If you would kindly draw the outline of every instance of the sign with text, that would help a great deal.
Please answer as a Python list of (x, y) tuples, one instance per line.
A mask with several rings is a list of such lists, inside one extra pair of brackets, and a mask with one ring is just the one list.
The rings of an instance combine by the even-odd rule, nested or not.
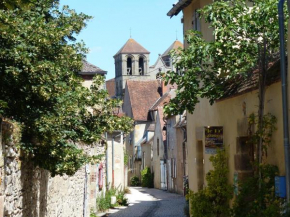
[(217, 126), (207, 126), (209, 127), (205, 127), (205, 149), (206, 153), (212, 154), (216, 153), (216, 148), (222, 148), (223, 146), (223, 127)]

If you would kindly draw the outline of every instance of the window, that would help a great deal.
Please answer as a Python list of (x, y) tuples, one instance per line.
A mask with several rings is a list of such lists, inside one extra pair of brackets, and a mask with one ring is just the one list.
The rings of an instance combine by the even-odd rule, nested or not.
[(127, 75), (132, 75), (132, 59), (133, 58), (129, 57), (127, 59)]
[(140, 57), (139, 60), (139, 75), (144, 75), (144, 61), (143, 57)]
[(143, 162), (142, 161), (143, 165), (143, 169), (145, 169), (145, 152), (143, 152), (142, 156), (142, 160)]
[(192, 22), (193, 30), (200, 31), (201, 31), (200, 19), (199, 16), (198, 9), (195, 9), (194, 14), (193, 12), (193, 17)]
[(157, 138), (157, 154), (159, 157), (159, 138)]

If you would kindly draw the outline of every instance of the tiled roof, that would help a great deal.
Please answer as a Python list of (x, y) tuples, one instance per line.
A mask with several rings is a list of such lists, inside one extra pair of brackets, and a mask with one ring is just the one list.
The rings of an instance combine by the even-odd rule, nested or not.
[(170, 90), (172, 91), (167, 92), (162, 96), (154, 103), (150, 109), (151, 110), (156, 110), (159, 106), (163, 108), (165, 104), (166, 106), (167, 102), (168, 104), (170, 100), (173, 96), (173, 92), (175, 92), (175, 90)]
[(189, 5), (193, 0), (180, 0), (175, 4), (173, 4), (173, 8), (167, 13), (167, 16), (171, 16), (170, 17), (178, 15), (181, 10)]
[(148, 112), (150, 108), (156, 101), (160, 96), (159, 91), (160, 93), (160, 85), (159, 81), (155, 80), (149, 81), (145, 81), (127, 80), (127, 86), (132, 108), (133, 118), (136, 121), (147, 121), (148, 119)]
[[(258, 69), (254, 69), (247, 77), (244, 77), (240, 76), (233, 80), (228, 82), (225, 86), (225, 92), (223, 96), (218, 100), (228, 99), (226, 98), (234, 97), (238, 95), (241, 95), (251, 91), (256, 90), (258, 89), (259, 71)], [(280, 60), (276, 60), (269, 63), (267, 75), (267, 80), (266, 85), (270, 85), (276, 82), (280, 81)]]
[(148, 54), (151, 53), (147, 50), (137, 42), (134, 39), (130, 38), (125, 44), (115, 55), (115, 56), (119, 54)]
[(110, 97), (114, 97), (115, 95), (115, 78), (111, 79), (106, 81), (106, 88)]
[(174, 41), (172, 45), (162, 54), (162, 57), (167, 56), (171, 55), (170, 54), (170, 51), (173, 50), (177, 50), (179, 48), (183, 48), (183, 44), (179, 41), (177, 40), (175, 41)]
[(107, 71), (105, 71), (94, 65), (90, 63), (85, 60), (83, 60), (83, 66), (81, 72), (78, 73), (81, 75), (93, 75), (98, 74), (103, 75), (107, 74)]

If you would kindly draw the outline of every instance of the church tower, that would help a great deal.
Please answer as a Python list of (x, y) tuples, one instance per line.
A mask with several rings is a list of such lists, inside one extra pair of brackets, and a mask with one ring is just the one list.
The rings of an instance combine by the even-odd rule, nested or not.
[(149, 56), (150, 52), (143, 47), (137, 42), (134, 39), (130, 38), (120, 50), (114, 55), (115, 63), (115, 88), (117, 97), (121, 97), (123, 93), (123, 88), (124, 90), (126, 82), (128, 79), (141, 80), (145, 80), (148, 75), (149, 71)]

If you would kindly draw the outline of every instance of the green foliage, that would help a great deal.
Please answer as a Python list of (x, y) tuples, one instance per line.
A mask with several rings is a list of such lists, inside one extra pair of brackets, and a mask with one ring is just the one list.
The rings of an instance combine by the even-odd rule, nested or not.
[(147, 166), (141, 171), (141, 183), (142, 187), (144, 187), (153, 188), (154, 186), (154, 175), (155, 174), (151, 173), (150, 167), (149, 169)]
[[(213, 41), (208, 41), (202, 38), (201, 32), (193, 31), (188, 32), (185, 39), (188, 45), (186, 49), (172, 52), (172, 56), (175, 66), (178, 70), (177, 73), (173, 71), (166, 74), (164, 78), (167, 83), (176, 83), (178, 87), (177, 92), (177, 96), (171, 100), (169, 104), (165, 106), (165, 112), (169, 114), (179, 114), (186, 110), (192, 113), (201, 98), (208, 98), (211, 104), (217, 99), (223, 96), (226, 84), (243, 80), (243, 77), (251, 74), (252, 69), (256, 67), (258, 63), (267, 69), (267, 61), (271, 60), (279, 50), (279, 38), (277, 8), (277, 0), (255, 0), (251, 9), (247, 0), (240, 0), (238, 1), (215, 1), (200, 10), (201, 18), (207, 22), (213, 30)], [(285, 10), (285, 25), (288, 18), (287, 10)], [(260, 59), (263, 55), (263, 61)]]
[(125, 196), (125, 192), (126, 194), (125, 190), (123, 191), (118, 191), (117, 195), (116, 196), (118, 205), (123, 206), (128, 206), (128, 200)]
[(90, 215), (90, 217), (99, 217), (93, 212), (91, 212)]
[[(58, 1), (48, 0), (35, 0), (29, 2), (29, 7), (22, 8), (21, 4), (0, 10), (0, 97), (0, 116), (19, 122), (22, 126), (22, 134), (21, 147), (25, 154), (33, 160), (37, 166), (49, 170), (53, 176), (65, 174), (72, 175), (84, 164), (97, 158), (88, 156), (82, 151), (82, 144), (95, 145), (101, 139), (104, 132), (111, 132), (115, 130), (130, 131), (132, 126), (132, 120), (126, 117), (118, 117), (113, 114), (113, 109), (121, 103), (116, 100), (110, 100), (106, 91), (100, 88), (105, 79), (101, 76), (96, 76), (90, 89), (83, 87), (81, 78), (78, 74), (82, 67), (82, 62), (87, 51), (83, 43), (76, 43), (74, 36), (79, 33), (85, 26), (90, 17), (84, 14), (79, 14), (65, 6), (62, 10), (58, 9)], [(6, 4), (14, 1), (2, 1)]]
[[(97, 198), (96, 202), (98, 211), (105, 211), (111, 208), (118, 206), (128, 206), (128, 200), (125, 196), (125, 191), (123, 190), (119, 190), (116, 188), (112, 188), (108, 190), (107, 189), (106, 193)], [(117, 202), (116, 204), (111, 204), (111, 198), (112, 196), (116, 196)]]
[(233, 187), (228, 184), (228, 175), (229, 171), (227, 163), (228, 160), (227, 155), (225, 150), (218, 150), (216, 155), (211, 156), (210, 159), (215, 170), (212, 170), (206, 175), (207, 185), (205, 188), (197, 192), (189, 191), (188, 197), (190, 202), (191, 208), (191, 215), (193, 216), (214, 217), (225, 216), (230, 216), (230, 209), (229, 202), (233, 195)]
[(124, 152), (124, 165), (127, 166), (128, 166), (129, 159), (129, 155), (125, 149)]
[[(273, 132), (277, 130), (276, 123), (277, 125), (277, 118), (273, 115), (269, 113), (263, 116), (263, 122), (262, 120), (263, 126), (261, 127), (259, 127), (258, 116), (253, 113), (249, 115), (248, 121), (249, 129), (249, 133), (251, 134), (251, 138), (249, 142), (253, 144), (258, 144), (260, 138), (262, 138), (263, 148), (263, 149), (266, 153), (267, 149), (267, 148), (270, 144), (272, 139)], [(257, 126), (257, 130), (256, 132), (252, 132), (252, 129), (250, 129), (254, 126)]]
[(100, 211), (105, 211), (109, 209), (110, 208), (115, 206), (115, 204), (112, 204), (111, 206), (111, 198), (112, 196), (116, 196), (117, 190), (116, 188), (112, 188), (108, 190), (104, 193), (106, 194), (103, 194), (99, 197), (98, 197), (96, 201), (97, 205), (97, 210)]
[(130, 186), (139, 186), (140, 185), (140, 181), (138, 177), (137, 176), (133, 176), (132, 178), (131, 176), (130, 182)]
[(282, 214), (285, 209), (283, 205), (285, 201), (282, 199), (275, 196), (275, 191), (274, 186), (275, 182), (274, 180), (276, 175), (278, 175), (278, 166), (266, 164), (259, 167), (262, 175), (262, 179), (259, 179), (259, 175), (257, 174), (244, 180), (239, 183), (239, 193), (236, 198), (234, 202), (233, 209), (233, 216), (236, 217), (276, 217), (283, 216)]

